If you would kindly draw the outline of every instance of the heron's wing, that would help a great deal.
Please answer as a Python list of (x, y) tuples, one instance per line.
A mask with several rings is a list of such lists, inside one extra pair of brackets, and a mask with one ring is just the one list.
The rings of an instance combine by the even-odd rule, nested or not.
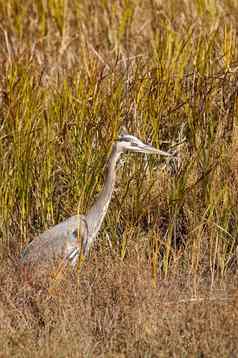
[(84, 233), (84, 227), (85, 225), (83, 216), (76, 215), (62, 222), (46, 231), (40, 235), (30, 243), (22, 253), (21, 257), (21, 261), (23, 264), (30, 263), (43, 263), (55, 259), (64, 258), (75, 250), (79, 248), (78, 240), (76, 240), (74, 232), (76, 231), (80, 233)]

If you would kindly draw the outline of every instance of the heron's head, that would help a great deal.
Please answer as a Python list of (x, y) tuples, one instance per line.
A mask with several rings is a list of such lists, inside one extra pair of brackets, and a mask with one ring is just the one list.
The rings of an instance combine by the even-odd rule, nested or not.
[(119, 136), (117, 140), (117, 150), (123, 153), (123, 152), (128, 151), (141, 153), (152, 154), (157, 154), (165, 156), (172, 157), (173, 155), (169, 153), (155, 148), (149, 144), (144, 144), (141, 140), (134, 136), (126, 133)]

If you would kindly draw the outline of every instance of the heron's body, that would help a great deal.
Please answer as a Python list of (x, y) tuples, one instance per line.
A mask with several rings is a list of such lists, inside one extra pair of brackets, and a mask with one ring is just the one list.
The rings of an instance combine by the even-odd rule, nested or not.
[[(50, 228), (41, 234), (28, 245), (23, 251), (21, 255), (21, 263), (24, 264), (28, 263), (33, 264), (40, 264), (47, 263), (47, 261), (51, 261), (66, 257), (72, 253), (79, 248), (79, 238), (83, 237), (85, 229), (86, 229), (83, 215), (75, 215), (56, 225)], [(79, 229), (81, 233), (77, 234)]]
[(75, 215), (47, 230), (41, 234), (28, 245), (23, 251), (21, 255), (21, 262), (23, 265), (32, 264), (46, 264), (60, 258), (74, 265), (76, 264), (82, 247), (83, 249), (83, 254), (87, 255), (89, 250), (96, 238), (108, 208), (111, 199), (115, 184), (116, 176), (116, 164), (121, 154), (126, 150), (130, 150), (136, 152), (160, 154), (170, 156), (170, 154), (156, 149), (149, 145), (145, 144), (135, 137), (127, 134), (125, 134), (118, 139), (113, 145), (111, 154), (108, 161), (106, 179), (103, 188), (94, 204), (86, 215)]

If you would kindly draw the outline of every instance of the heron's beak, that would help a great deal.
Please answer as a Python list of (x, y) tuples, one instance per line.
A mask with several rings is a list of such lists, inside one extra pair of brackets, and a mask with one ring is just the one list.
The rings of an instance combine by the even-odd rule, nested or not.
[(148, 154), (158, 154), (163, 156), (172, 157), (174, 156), (171, 153), (167, 152), (157, 149), (150, 145), (146, 144), (145, 145), (142, 141), (141, 143), (136, 145), (134, 149), (137, 152)]

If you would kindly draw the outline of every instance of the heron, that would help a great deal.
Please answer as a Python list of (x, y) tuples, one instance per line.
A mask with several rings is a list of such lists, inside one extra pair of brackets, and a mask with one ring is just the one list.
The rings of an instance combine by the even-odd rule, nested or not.
[(168, 157), (174, 157), (171, 153), (157, 149), (151, 145), (145, 143), (135, 136), (124, 131), (117, 138), (113, 143), (110, 156), (109, 156), (106, 168), (106, 175), (104, 184), (95, 202), (85, 215), (78, 214), (70, 217), (45, 231), (28, 244), (21, 254), (20, 259), (21, 264), (27, 266), (33, 264), (45, 264), (61, 258), (65, 264), (75, 267), (81, 254), (85, 257), (94, 243), (96, 239), (108, 209), (112, 196), (116, 180), (116, 169), (117, 163), (121, 155), (126, 152), (131, 152), (151, 154), (155, 154)]

